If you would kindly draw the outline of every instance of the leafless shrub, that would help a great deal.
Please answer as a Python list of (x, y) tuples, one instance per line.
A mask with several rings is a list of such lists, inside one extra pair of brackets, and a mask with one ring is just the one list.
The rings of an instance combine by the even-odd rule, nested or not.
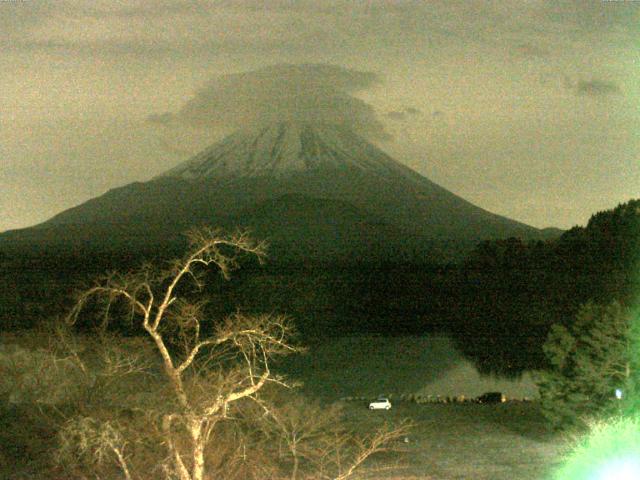
[(362, 469), (366, 461), (376, 454), (387, 451), (397, 444), (398, 439), (405, 437), (412, 426), (405, 421), (395, 426), (385, 425), (369, 434), (363, 435), (355, 432), (345, 424), (341, 405), (336, 403), (327, 406), (288, 392), (286, 396), (274, 400), (270, 403), (264, 402), (260, 405), (263, 411), (261, 417), (254, 413), (254, 418), (259, 418), (261, 427), (266, 437), (270, 439), (271, 454), (285, 464), (290, 480), (296, 480), (300, 478), (346, 480)]
[(126, 454), (128, 443), (122, 431), (122, 425), (106, 421), (102, 422), (90, 417), (76, 417), (66, 423), (59, 433), (60, 446), (56, 454), (55, 462), (67, 469), (74, 466), (79, 460), (100, 467), (108, 463), (115, 463), (120, 469), (127, 480), (132, 480)]
[(85, 382), (85, 377), (74, 362), (64, 358), (59, 357), (44, 349), (30, 350), (19, 345), (1, 345), (0, 350), (0, 396), (5, 397), (9, 403), (20, 404), (41, 404), (52, 405), (68, 401), (78, 395), (84, 390)]

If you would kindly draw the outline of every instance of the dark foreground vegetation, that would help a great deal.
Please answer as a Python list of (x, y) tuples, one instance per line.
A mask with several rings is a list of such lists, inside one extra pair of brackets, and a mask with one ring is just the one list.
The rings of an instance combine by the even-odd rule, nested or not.
[[(358, 435), (366, 435), (386, 424), (397, 424), (409, 418), (413, 426), (406, 436), (388, 444), (389, 449), (371, 457), (360, 478), (406, 480), (451, 480), (465, 478), (484, 480), (510, 480), (514, 479), (545, 480), (561, 461), (568, 445), (566, 440), (546, 428), (536, 404), (512, 402), (497, 405), (457, 404), (444, 405), (405, 403), (395, 403), (391, 411), (371, 412), (362, 403), (351, 402), (333, 407), (323, 406), (322, 416), (336, 409), (340, 409), (343, 426)], [(3, 447), (4, 463), (0, 475), (8, 479), (34, 479), (63, 478), (59, 470), (52, 470), (49, 461), (51, 452), (57, 448), (57, 431), (41, 421), (41, 416), (34, 410), (23, 405), (11, 405), (3, 408), (1, 418), (0, 443)], [(148, 452), (149, 471), (153, 471), (153, 452)], [(112, 475), (102, 478), (118, 478), (117, 467), (112, 469)], [(231, 478), (223, 475), (218, 478)]]
[[(364, 464), (381, 467), (408, 456), (394, 443), (408, 434), (408, 425), (397, 421), (358, 429), (373, 418), (305, 398), (298, 399), (271, 367), (272, 360), (320, 337), (368, 334), (387, 336), (445, 333), (456, 341), (461, 351), (484, 372), (515, 376), (529, 369), (556, 372), (547, 379), (572, 399), (575, 387), (567, 386), (565, 364), (559, 370), (553, 360), (561, 357), (580, 369), (580, 358), (564, 339), (579, 337), (576, 322), (598, 329), (606, 318), (627, 318), (639, 290), (640, 200), (594, 215), (586, 226), (573, 228), (554, 240), (525, 243), (517, 239), (483, 242), (461, 263), (443, 265), (431, 260), (324, 263), (290, 263), (283, 257), (261, 264), (262, 249), (238, 236), (197, 258), (193, 266), (214, 266), (195, 275), (166, 260), (176, 256), (188, 261), (183, 245), (165, 249), (65, 253), (9, 250), (2, 253), (0, 316), (3, 332), (3, 435), (0, 462), (9, 478), (82, 478), (88, 476), (140, 478), (140, 472), (186, 480), (206, 478), (204, 470), (229, 478), (347, 478)], [(432, 475), (436, 478), (514, 478), (515, 471), (528, 472), (523, 478), (540, 478), (558, 452), (546, 442), (543, 412), (562, 413), (555, 404), (510, 412), (496, 430), (482, 419), (488, 410), (470, 412), (480, 406), (413, 406), (403, 410), (416, 424), (413, 439), (422, 439), (419, 455), (415, 450), (406, 475)], [(470, 471), (447, 471), (445, 458), (459, 458), (446, 445), (483, 452), (491, 460), (466, 463)], [(514, 435), (525, 443), (519, 447), (525, 457), (541, 459), (533, 465), (508, 466), (494, 453), (513, 441)], [(55, 329), (41, 335), (33, 333), (47, 324), (61, 325), (64, 316), (73, 323), (73, 332)], [(479, 449), (478, 445), (495, 435), (492, 452)], [(175, 286), (168, 298), (167, 289), (177, 277), (193, 283)], [(383, 451), (389, 448), (398, 454), (386, 460)], [(220, 275), (233, 274), (233, 282), (223, 282)], [(202, 245), (206, 238), (199, 236), (191, 247)], [(106, 269), (123, 272), (100, 277)], [(451, 433), (441, 432), (450, 421)], [(477, 439), (459, 443), (459, 437)]]
[[(409, 432), (407, 423), (385, 424), (363, 435), (350, 429), (335, 406), (325, 407), (297, 396), (292, 385), (272, 371), (275, 358), (298, 352), (289, 318), (281, 315), (249, 315), (238, 312), (217, 323), (208, 322), (203, 286), (209, 269), (226, 276), (237, 266), (236, 255), (243, 254), (262, 259), (263, 246), (243, 234), (228, 236), (203, 228), (189, 232), (189, 248), (183, 256), (163, 268), (147, 264), (126, 273), (110, 273), (98, 279), (94, 285), (78, 293), (69, 314), (61, 321), (52, 323), (50, 332), (23, 331), (22, 342), (3, 342), (0, 361), (4, 375), (0, 383), (4, 405), (24, 407), (22, 412), (34, 414), (37, 422), (55, 435), (39, 466), (36, 459), (25, 464), (14, 456), (7, 463), (11, 476), (22, 475), (137, 479), (152, 476), (165, 479), (198, 480), (219, 477), (230, 479), (296, 478), (346, 480), (362, 469), (366, 461)], [(128, 339), (117, 333), (126, 323), (136, 335)], [(5, 416), (20, 412), (7, 409)]]
[[(595, 214), (585, 227), (575, 227), (553, 240), (526, 243), (515, 238), (483, 242), (460, 263), (443, 265), (433, 258), (417, 258), (394, 261), (383, 258), (362, 262), (357, 259), (335, 263), (288, 261), (285, 253), (269, 254), (266, 263), (261, 264), (250, 258), (243, 259), (231, 282), (221, 282), (218, 273), (212, 271), (206, 282), (209, 318), (220, 318), (233, 312), (286, 314), (294, 320), (301, 337), (334, 336), (356, 334), (404, 335), (440, 332), (454, 337), (463, 351), (484, 372), (518, 375), (522, 370), (546, 367), (542, 346), (553, 324), (570, 325), (583, 303), (607, 304), (615, 300), (626, 306), (633, 305), (633, 295), (640, 290), (640, 200), (634, 200), (610, 210)], [(1, 273), (0, 280), (0, 324), (4, 331), (33, 327), (43, 321), (68, 310), (72, 292), (89, 285), (107, 270), (129, 271), (145, 261), (158, 264), (182, 255), (186, 244), (173, 244), (169, 247), (150, 246), (146, 249), (124, 245), (109, 251), (29, 251), (0, 250)], [(119, 325), (122, 333), (136, 333), (126, 325)]]

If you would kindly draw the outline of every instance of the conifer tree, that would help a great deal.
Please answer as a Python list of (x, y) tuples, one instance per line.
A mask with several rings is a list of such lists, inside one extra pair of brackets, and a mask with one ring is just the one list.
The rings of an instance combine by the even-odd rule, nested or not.
[[(633, 328), (631, 311), (615, 301), (607, 305), (600, 305), (590, 302), (581, 307), (573, 323), (568, 327), (556, 324), (551, 329), (543, 348), (549, 366), (547, 370), (538, 372), (538, 385), (540, 392), (542, 413), (556, 427), (585, 426), (588, 419), (598, 415), (620, 413), (631, 401), (638, 383), (638, 356), (635, 352), (638, 342), (634, 337), (637, 328)], [(615, 396), (617, 388), (622, 395), (621, 400)]]

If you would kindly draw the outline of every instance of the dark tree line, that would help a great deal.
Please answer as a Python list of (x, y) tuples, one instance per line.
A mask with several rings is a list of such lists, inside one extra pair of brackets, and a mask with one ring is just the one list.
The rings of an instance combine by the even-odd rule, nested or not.
[(613, 209), (594, 214), (585, 227), (574, 227), (555, 240), (527, 243), (514, 239), (487, 241), (479, 245), (455, 274), (459, 277), (455, 282), (466, 287), (460, 289), (452, 314), (455, 319), (453, 332), (460, 346), (484, 371), (516, 374), (527, 368), (545, 368), (545, 360), (542, 347), (553, 324), (571, 326), (580, 307), (588, 302), (605, 305), (614, 300), (631, 307), (640, 288), (640, 200), (632, 200)]
[[(343, 264), (287, 263), (269, 256), (266, 265), (244, 264), (232, 284), (209, 280), (210, 317), (223, 316), (239, 309), (247, 313), (285, 313), (293, 317), (302, 336), (378, 333), (385, 335), (419, 334), (440, 332), (452, 335), (465, 354), (485, 372), (517, 375), (524, 370), (546, 366), (542, 348), (552, 324), (571, 325), (581, 305), (589, 301), (604, 305), (615, 299), (625, 306), (632, 303), (634, 293), (639, 291), (640, 217), (640, 200), (632, 200), (611, 210), (595, 213), (585, 227), (574, 227), (555, 240), (526, 242), (514, 238), (481, 242), (462, 263), (445, 265), (437, 264), (437, 259), (421, 258), (402, 263), (387, 261), (352, 262)], [(20, 256), (7, 251), (2, 259), (0, 281), (0, 328), (5, 330), (31, 326), (68, 308), (68, 297), (72, 291), (107, 270), (129, 270), (145, 260), (156, 263), (179, 254), (181, 245), (172, 245), (162, 250), (100, 252), (86, 261), (86, 253), (35, 252)]]

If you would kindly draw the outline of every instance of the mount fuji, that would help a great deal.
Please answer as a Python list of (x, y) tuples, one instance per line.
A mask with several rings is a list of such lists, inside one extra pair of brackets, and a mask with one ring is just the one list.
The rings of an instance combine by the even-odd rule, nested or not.
[(274, 257), (327, 259), (346, 258), (452, 256), (471, 247), (483, 239), (517, 237), (528, 239), (543, 238), (543, 231), (486, 211), (457, 196), (400, 163), (344, 125), (285, 121), (238, 131), (186, 161), (147, 182), (137, 182), (115, 189), (59, 214), (35, 227), (0, 234), (0, 246), (14, 244), (83, 248), (133, 248), (174, 242), (190, 227), (204, 223), (229, 229), (248, 228), (255, 237), (268, 240)]

